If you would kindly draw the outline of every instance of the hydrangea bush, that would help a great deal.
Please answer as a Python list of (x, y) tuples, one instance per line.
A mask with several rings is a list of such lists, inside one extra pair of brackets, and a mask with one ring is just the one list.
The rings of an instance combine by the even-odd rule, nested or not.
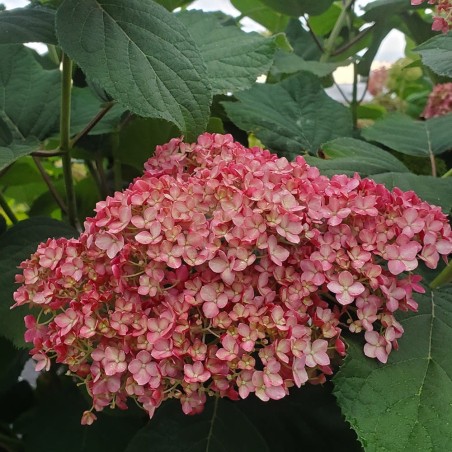
[(404, 330), (393, 314), (398, 310), (416, 310), (413, 292), (425, 292), (415, 271), (420, 261), (435, 269), (440, 258), (452, 252), (452, 234), (447, 219), (440, 209), (420, 200), (413, 192), (391, 191), (369, 179), (337, 175), (329, 179), (299, 156), (292, 162), (255, 147), (249, 149), (234, 141), (231, 135), (203, 134), (192, 145), (177, 138), (156, 149), (155, 155), (146, 162), (144, 175), (134, 180), (128, 188), (97, 204), (95, 216), (86, 220), (85, 229), (78, 239), (48, 239), (21, 267), (24, 273), (16, 278), (22, 285), (14, 295), (16, 306), (27, 304), (40, 309), (40, 314), (26, 316), (26, 340), (33, 343), (32, 355), (38, 370), (49, 369), (51, 359), (67, 365), (69, 372), (84, 384), (93, 401), (92, 409), (83, 414), (82, 423), (91, 424), (105, 406), (127, 408), (127, 398), (133, 398), (151, 415), (165, 399), (178, 398), (186, 415), (201, 412), (208, 396), (244, 399), (252, 393), (264, 401), (286, 397), (291, 387), (324, 382), (348, 351), (342, 336), (347, 331), (365, 336), (364, 354), (385, 363)]

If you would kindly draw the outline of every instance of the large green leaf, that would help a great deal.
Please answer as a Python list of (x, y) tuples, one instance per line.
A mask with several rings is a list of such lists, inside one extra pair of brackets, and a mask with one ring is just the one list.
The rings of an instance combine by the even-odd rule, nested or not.
[(402, 114), (392, 114), (381, 120), (377, 121), (371, 126), (363, 129), (362, 134), (365, 139), (380, 143), (396, 151), (409, 155), (421, 157), (426, 157), (440, 154), (448, 150), (452, 149), (452, 137), (450, 133), (452, 126), (452, 115), (447, 115), (429, 119), (425, 121), (419, 121)]
[(133, 112), (141, 116), (165, 119), (175, 124), (191, 137), (203, 131), (208, 119), (211, 94), (206, 68), (198, 49), (185, 27), (173, 14), (151, 0), (65, 0), (56, 13), (57, 35), (61, 46), (66, 53), (77, 62), (84, 72), (92, 79), (98, 82), (111, 96)]
[(413, 50), (421, 54), (422, 62), (436, 73), (443, 76), (452, 77), (452, 31), (447, 34), (442, 34), (434, 37), (423, 43)]
[(159, 408), (156, 417), (133, 438), (125, 452), (141, 452), (151, 445), (155, 450), (179, 452), (185, 451), (202, 452), (227, 452), (231, 451), (242, 452), (254, 451), (271, 452), (264, 440), (251, 421), (240, 411), (235, 402), (224, 400), (209, 400), (202, 414), (191, 416), (187, 416), (182, 413), (179, 402), (167, 402)]
[(44, 8), (18, 8), (11, 10), (0, 12), (0, 44), (12, 44), (32, 42), (41, 42), (49, 44), (57, 44), (55, 33), (55, 10)]
[(340, 62), (331, 62), (309, 61), (300, 57), (294, 53), (289, 53), (281, 51), (276, 52), (274, 64), (270, 72), (275, 75), (286, 74), (291, 74), (297, 72), (304, 71), (309, 72), (319, 77), (324, 77), (333, 73), (339, 66), (346, 66), (350, 64), (350, 61)]
[(231, 0), (232, 5), (241, 12), (243, 16), (247, 16), (262, 25), (270, 31), (274, 33), (284, 31), (289, 21), (289, 17), (274, 10), (265, 5), (259, 0)]
[(289, 157), (307, 152), (314, 155), (322, 144), (332, 139), (342, 136), (350, 136), (352, 132), (352, 125), (350, 112), (346, 107), (330, 98), (324, 91), (318, 78), (307, 72), (303, 72), (286, 79), (280, 83), (272, 85), (257, 85), (247, 91), (236, 94), (239, 102), (224, 102), (225, 109), (232, 121), (243, 129), (252, 132), (267, 146), (271, 149)]
[(452, 342), (452, 286), (418, 296), (419, 312), (405, 316), (401, 323), (405, 330), (398, 352), (393, 352), (387, 364), (382, 365), (364, 356), (361, 345), (351, 342), (346, 360), (340, 371), (335, 377), (335, 393), (344, 414), (357, 433), (367, 452), (378, 451), (428, 451), (443, 452), (449, 450), (452, 436), (452, 363), (449, 346)]
[[(16, 140), (22, 140), (29, 137), (35, 137), (39, 139), (43, 139), (56, 130), (59, 116), (59, 98), (60, 74), (58, 70), (43, 70), (33, 55), (33, 51), (21, 45), (0, 45), (0, 118), (8, 127), (12, 134), (12, 138)], [(10, 143), (0, 143), (4, 145)]]
[(39, 147), (39, 140), (32, 138), (25, 140), (20, 140), (14, 141), (4, 146), (0, 146), (0, 171), (6, 167), (18, 159), (23, 156), (28, 155), (34, 151)]
[(415, 191), (420, 198), (432, 204), (440, 206), (447, 214), (452, 208), (452, 179), (450, 178), (438, 178), (430, 176), (411, 174), (413, 173), (401, 173), (390, 172), (371, 176), (376, 182), (385, 184), (390, 189), (397, 187), (405, 191), (411, 190)]
[(318, 0), (314, 1), (310, 0), (286, 0), (282, 1), (278, 0), (260, 0), (265, 4), (273, 9), (282, 13), (290, 16), (297, 17), (301, 16), (305, 14), (316, 15), (320, 14), (327, 10), (334, 1), (335, 0)]
[[(204, 452), (259, 452), (264, 451), (333, 450), (337, 452), (355, 452), (361, 450), (358, 444), (354, 433), (345, 423), (328, 384), (324, 386), (315, 386), (309, 385), (300, 389), (292, 388), (290, 395), (279, 401), (263, 402), (253, 395), (244, 400), (236, 401), (221, 399), (216, 402), (211, 397), (207, 401), (205, 410), (201, 415), (187, 416), (182, 414), (179, 401), (164, 402), (148, 425), (139, 432), (129, 445), (125, 452), (136, 452), (150, 449), (160, 452)], [(206, 444), (210, 439), (208, 449)]]
[(2, 297), (0, 303), (0, 335), (9, 339), (18, 347), (25, 347), (23, 336), (25, 329), (23, 321), (23, 317), (30, 311), (26, 308), (21, 308), (10, 309), (14, 303), (12, 295), (18, 286), (15, 282), (15, 276), (19, 271), (17, 268), (22, 261), (29, 258), (31, 253), (35, 252), (37, 245), (41, 242), (45, 241), (50, 237), (73, 236), (77, 232), (64, 223), (46, 218), (37, 218), (39, 217), (19, 222), (0, 237), (0, 286), (2, 289)]
[[(109, 413), (108, 408), (103, 412), (97, 414), (98, 420), (91, 426), (84, 426), (80, 424), (80, 419), (83, 412), (91, 407), (81, 391), (85, 391), (84, 386), (81, 390), (66, 376), (57, 377), (55, 373), (46, 375), (39, 379), (36, 394), (36, 406), (14, 423), (14, 431), (22, 436), (26, 452), (61, 452), (124, 452), (128, 442), (144, 423), (146, 416), (136, 408), (125, 412), (117, 411)], [(148, 444), (144, 451), (153, 450), (152, 444)]]
[(344, 173), (350, 175), (356, 172), (365, 177), (392, 171), (403, 173), (410, 171), (400, 161), (387, 151), (360, 140), (349, 138), (338, 138), (322, 145), (322, 152), (325, 159), (320, 159), (311, 157), (307, 158), (308, 163), (318, 167), (324, 174), (328, 175)]
[(257, 77), (267, 73), (273, 61), (276, 45), (274, 38), (266, 38), (257, 33), (246, 33), (235, 26), (222, 26), (214, 15), (197, 11), (185, 11), (176, 15), (189, 31), (200, 51), (207, 68), (208, 75), (214, 94), (224, 94), (241, 90), (251, 87), (255, 82)]

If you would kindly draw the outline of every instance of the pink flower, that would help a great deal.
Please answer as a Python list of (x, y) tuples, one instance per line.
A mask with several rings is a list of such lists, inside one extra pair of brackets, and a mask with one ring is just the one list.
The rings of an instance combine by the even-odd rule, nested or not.
[(114, 375), (118, 373), (123, 373), (127, 369), (126, 356), (124, 351), (120, 349), (112, 347), (105, 347), (105, 353), (104, 358), (102, 361), (103, 367), (104, 365), (106, 375), (110, 376)]
[(381, 336), (378, 332), (374, 331), (367, 331), (365, 334), (366, 343), (364, 347), (364, 351), (365, 355), (371, 358), (377, 358), (380, 362), (385, 363), (387, 362), (389, 352), (391, 348), (385, 338)]
[(211, 373), (206, 369), (204, 367), (202, 363), (197, 361), (192, 364), (184, 364), (184, 380), (188, 383), (196, 383), (198, 382), (203, 383), (207, 381), (211, 377)]
[(316, 339), (312, 344), (308, 343), (304, 351), (306, 355), (306, 365), (309, 367), (315, 367), (318, 365), (322, 366), (326, 366), (330, 364), (330, 359), (327, 353), (328, 343), (326, 340)]
[(290, 253), (287, 249), (277, 244), (277, 239), (274, 235), (270, 235), (268, 239), (267, 246), (268, 244), (268, 252), (271, 260), (277, 265), (282, 266), (282, 263), (289, 257)]
[(75, 326), (79, 320), (79, 314), (71, 308), (69, 308), (63, 313), (56, 316), (54, 321), (61, 329), (61, 335), (63, 336), (68, 334)]
[(422, 246), (418, 243), (412, 241), (400, 246), (396, 245), (388, 245), (386, 248), (386, 257), (388, 260), (388, 268), (390, 272), (394, 275), (398, 275), (404, 271), (411, 271), (418, 267), (418, 262), (416, 257)]
[(347, 271), (344, 271), (339, 274), (337, 281), (332, 281), (327, 284), (328, 289), (332, 292), (336, 294), (336, 298), (342, 305), (346, 305), (352, 303), (355, 297), (363, 293), (365, 289), (362, 283), (355, 281), (351, 273)]
[(137, 354), (136, 358), (131, 361), (128, 366), (128, 370), (132, 373), (134, 379), (138, 384), (142, 386), (148, 384), (151, 388), (155, 389), (159, 387), (161, 380), (160, 372), (158, 366), (152, 359), (151, 355), (147, 351), (143, 350)]

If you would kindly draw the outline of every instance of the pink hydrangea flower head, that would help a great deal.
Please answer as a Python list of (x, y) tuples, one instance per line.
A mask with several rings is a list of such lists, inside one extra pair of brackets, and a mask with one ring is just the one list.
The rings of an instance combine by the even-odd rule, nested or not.
[(86, 385), (93, 407), (82, 415), (82, 424), (90, 425), (96, 418), (95, 412), (112, 405), (127, 408), (126, 400), (131, 397), (152, 417), (162, 402), (171, 398), (180, 400), (183, 413), (194, 414), (201, 412), (209, 394), (236, 400), (253, 394), (264, 401), (284, 398), (292, 386), (323, 382), (348, 351), (342, 338), (343, 329), (365, 336), (364, 354), (385, 363), (404, 330), (394, 317), (398, 310), (416, 309), (413, 292), (423, 292), (419, 277), (413, 273), (420, 259), (432, 268), (452, 251), (452, 231), (442, 210), (419, 199), (413, 192), (391, 191), (371, 180), (339, 175), (328, 179), (298, 156), (293, 163), (259, 148), (246, 148), (227, 135), (202, 134), (194, 144), (175, 139), (158, 148), (145, 165), (145, 172), (126, 189), (97, 204), (94, 216), (86, 220), (84, 232), (77, 239), (51, 239), (40, 245), (35, 253), (21, 265), (22, 274), (15, 278), (20, 285), (14, 296), (15, 306), (30, 305), (45, 314), (25, 316), (25, 339), (33, 344), (31, 354), (38, 370), (48, 370), (53, 357)]

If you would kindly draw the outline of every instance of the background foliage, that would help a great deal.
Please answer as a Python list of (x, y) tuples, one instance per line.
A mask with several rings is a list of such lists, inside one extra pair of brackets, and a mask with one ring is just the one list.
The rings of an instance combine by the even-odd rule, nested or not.
[[(393, 353), (386, 366), (364, 357), (361, 345), (348, 339), (349, 355), (336, 376), (324, 386), (303, 387), (281, 401), (264, 403), (252, 398), (242, 402), (210, 401), (202, 415), (186, 418), (172, 402), (164, 405), (151, 422), (132, 406), (127, 412), (107, 411), (92, 428), (79, 426), (80, 413), (89, 406), (75, 384), (56, 366), (38, 378), (36, 387), (19, 379), (28, 355), (23, 338), (23, 309), (10, 311), (16, 266), (48, 237), (73, 236), (98, 201), (126, 186), (139, 172), (156, 145), (182, 135), (191, 140), (203, 131), (230, 133), (243, 144), (260, 144), (288, 159), (300, 154), (327, 175), (360, 173), (388, 186), (414, 191), (449, 214), (452, 207), (451, 148), (452, 115), (424, 120), (420, 117), (434, 84), (452, 79), (452, 36), (431, 32), (431, 17), (422, 6), (411, 7), (408, 0), (376, 0), (369, 3), (362, 14), (358, 14), (353, 1), (312, 0), (232, 0), (241, 15), (237, 19), (218, 13), (185, 10), (190, 0), (34, 0), (25, 8), (0, 12), (0, 284), (2, 291), (0, 306), (0, 449), (8, 451), (183, 451), (298, 451), (301, 444), (309, 450), (401, 450), (444, 451), (452, 439), (452, 366), (447, 351), (452, 338), (452, 303), (450, 285), (418, 297), (419, 311), (401, 319), (406, 331), (398, 353)], [(370, 101), (357, 90), (358, 79), (369, 82), (370, 66), (383, 39), (394, 28), (406, 34), (406, 59), (391, 67), (385, 90)], [(338, 103), (324, 92), (334, 81), (331, 74), (338, 66), (353, 65), (354, 81), (352, 96)], [(247, 16), (267, 28), (264, 34), (242, 32), (240, 20)], [(434, 287), (449, 281), (450, 266), (441, 275), (425, 274)], [(22, 44), (30, 42), (43, 42), (49, 51), (41, 56)], [(264, 74), (266, 83), (255, 83)]]

